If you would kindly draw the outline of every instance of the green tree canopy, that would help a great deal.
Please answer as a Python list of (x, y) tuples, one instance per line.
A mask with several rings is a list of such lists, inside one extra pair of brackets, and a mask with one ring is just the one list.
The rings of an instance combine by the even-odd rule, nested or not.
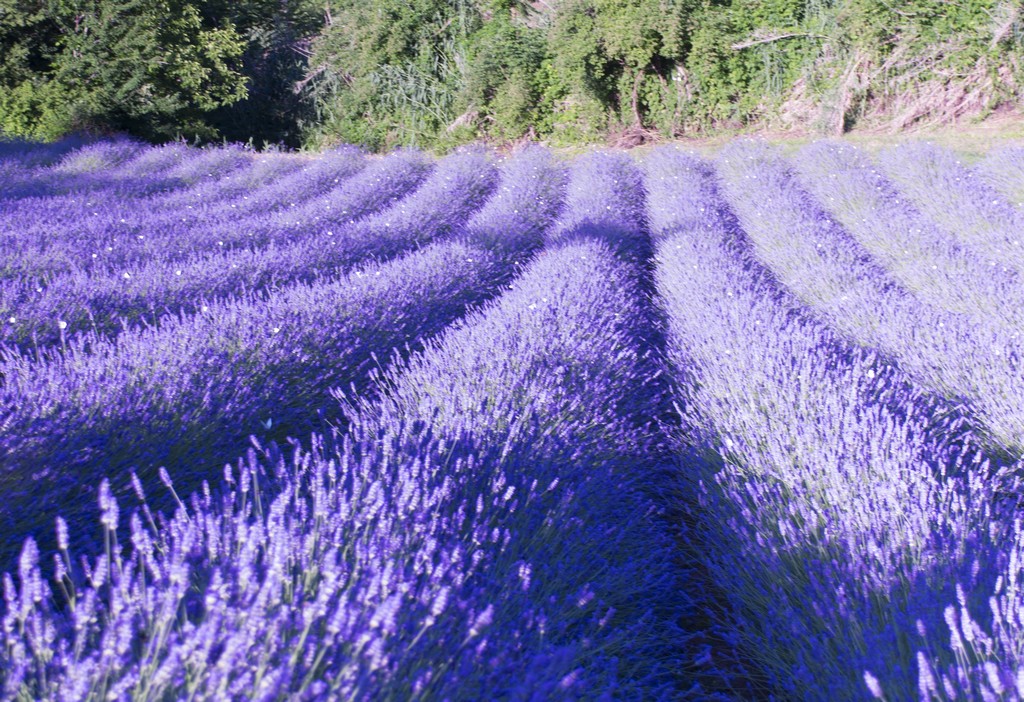
[(348, 141), (382, 149), (404, 144), (444, 148), (476, 138), (510, 141), (535, 136), (560, 145), (616, 139), (619, 143), (761, 123), (838, 133), (861, 121), (898, 128), (921, 122), (952, 121), (1024, 99), (1024, 4), (1016, 0), (485, 0), (0, 0), (0, 134), (51, 138), (75, 129), (119, 130), (160, 141), (181, 136), (316, 146)]
[[(193, 0), (0, 0), (0, 132), (24, 137), (53, 138), (73, 130), (123, 131), (152, 140), (166, 140), (176, 137), (216, 139), (233, 125), (230, 108), (247, 100), (254, 85), (263, 93), (271, 92), (281, 83), (297, 81), (305, 70), (305, 59), (291, 49), (301, 41), (300, 33), (315, 33), (318, 14), (310, 11), (308, 4), (251, 0), (243, 2), (197, 2)], [(266, 118), (252, 124), (267, 124)]]

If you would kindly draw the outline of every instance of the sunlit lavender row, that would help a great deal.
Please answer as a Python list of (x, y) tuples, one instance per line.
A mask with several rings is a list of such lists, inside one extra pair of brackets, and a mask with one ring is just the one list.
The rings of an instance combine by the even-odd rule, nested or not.
[[(928, 216), (940, 227), (977, 253), (987, 265), (997, 270), (1009, 269), (1024, 273), (1024, 239), (1021, 235), (1024, 227), (1024, 212), (1014, 207), (1019, 204), (1021, 198), (1012, 199), (1013, 186), (1009, 187), (1010, 201), (1000, 196), (998, 179), (995, 183), (987, 182), (982, 167), (977, 175), (952, 153), (927, 144), (907, 144), (891, 149), (882, 155), (880, 162), (916, 208)], [(1009, 180), (1015, 174), (1009, 166), (1003, 170)], [(1012, 156), (1012, 152), (1006, 151), (1004, 157)]]
[[(985, 433), (994, 448), (1017, 456), (1024, 448), (1024, 359), (1019, 350), (1024, 333), (1005, 323), (1002, 300), (975, 307), (973, 314), (947, 309), (962, 273), (951, 266), (941, 278), (932, 271), (928, 288), (923, 293), (908, 286), (828, 211), (833, 202), (818, 202), (798, 181), (795, 166), (785, 162), (777, 149), (758, 144), (736, 143), (724, 149), (717, 162), (724, 193), (761, 260), (809, 307), (838, 330), (864, 346), (876, 349), (900, 364), (921, 385), (962, 404), (962, 412)], [(1012, 291), (1017, 281), (1007, 272), (1002, 284)], [(968, 252), (959, 249), (947, 255), (963, 260)], [(832, 179), (816, 187), (824, 195)], [(996, 280), (978, 283), (979, 287), (1001, 284)], [(971, 298), (961, 285), (959, 297)], [(924, 217), (915, 209), (907, 217)], [(922, 251), (934, 244), (921, 242)], [(984, 259), (972, 263), (977, 268)]]
[[(39, 259), (36, 268), (47, 273), (44, 263), (75, 269), (89, 269), (129, 258), (139, 258), (182, 229), (181, 225), (212, 219), (236, 218), (252, 212), (272, 211), (323, 192), (367, 165), (359, 151), (347, 149), (306, 160), (280, 155), (254, 156), (237, 150), (230, 161), (210, 165), (208, 156), (198, 155), (163, 171), (160, 163), (134, 169), (127, 166), (75, 174), (83, 186), (62, 195), (47, 194), (12, 198), (2, 235), (10, 248)], [(153, 182), (151, 192), (124, 192), (121, 183)], [(91, 245), (93, 249), (66, 251), (66, 246), (72, 242)], [(101, 185), (88, 187), (89, 180), (99, 180)], [(223, 188), (232, 183), (236, 188)]]
[[(804, 148), (795, 160), (803, 184), (874, 259), (881, 263), (900, 285), (938, 309), (974, 318), (981, 326), (990, 325), (1019, 333), (1024, 327), (1024, 285), (1014, 268), (1012, 252), (1006, 248), (983, 249), (992, 256), (980, 257), (951, 233), (968, 231), (963, 222), (957, 222), (944, 229), (922, 214), (928, 211), (944, 213), (943, 203), (936, 197), (936, 187), (914, 189), (909, 202), (920, 205), (908, 207), (907, 188), (898, 191), (893, 183), (876, 170), (867, 155), (854, 147), (821, 143)], [(887, 155), (893, 166), (900, 165), (900, 177), (919, 185), (925, 178), (903, 164), (916, 163), (922, 171), (930, 165), (923, 159), (907, 158), (902, 149)]]
[(112, 141), (0, 145), (0, 322), (0, 527), (9, 536), (0, 546), (0, 700), (98, 700), (621, 700), (1024, 700), (1024, 540), (1020, 498), (1024, 465), (1023, 270), (1013, 242), (1021, 226), (1019, 150), (994, 151), (977, 163), (933, 146), (912, 143), (873, 154), (839, 142), (813, 144), (791, 152), (753, 142), (737, 142), (708, 157), (667, 146), (645, 152), (558, 156), (536, 146), (503, 157), (473, 149), (438, 158), (407, 150), (376, 158), (346, 147), (318, 156)]
[[(806, 314), (753, 257), (706, 166), (694, 159), (662, 152), (648, 161), (651, 225), (659, 240), (659, 287), (670, 323), (670, 349), (682, 387), (679, 398), (686, 409), (684, 442), (700, 459), (686, 471), (692, 497), (687, 511), (695, 526), (686, 539), (689, 551), (709, 566), (718, 582), (729, 581), (724, 615), (733, 618), (737, 639), (767, 663), (765, 673), (785, 699), (857, 699), (865, 684), (892, 697), (925, 684), (935, 665), (954, 667), (961, 662), (943, 627), (948, 606), (984, 616), (999, 572), (1011, 562), (1003, 547), (1013, 536), (1013, 520), (977, 439), (943, 401), (923, 395), (905, 375), (876, 353), (855, 347)], [(948, 688), (961, 696), (975, 694), (988, 683), (969, 668), (949, 677)], [(1004, 684), (1015, 685), (1017, 671), (1011, 666), (997, 671)], [(994, 664), (1000, 651), (984, 652)]]
[(344, 269), (375, 251), (381, 231), (393, 237), (409, 236), (410, 224), (441, 196), (453, 198), (452, 209), (434, 214), (435, 230), (418, 226), (417, 238), (425, 239), (451, 228), (485, 197), (494, 176), (478, 157), (453, 157), (439, 168), (428, 185), (413, 201), (394, 202), (423, 182), (426, 166), (416, 155), (399, 153), (377, 163), (301, 208), (306, 216), (284, 221), (273, 213), (220, 224), (211, 232), (208, 225), (179, 229), (175, 245), (191, 249), (183, 259), (145, 261), (109, 270), (79, 271), (55, 275), (44, 281), (13, 278), (0, 282), (0, 313), (9, 314), (1, 340), (24, 349), (50, 345), (77, 332), (92, 331), (105, 335), (185, 309), (195, 310), (216, 299), (312, 279)]
[(1024, 210), (1024, 148), (1019, 147), (1006, 147), (990, 152), (975, 168), (978, 177), (989, 186), (993, 188), (1011, 204), (1020, 210)]
[[(165, 317), (157, 327), (125, 332), (113, 340), (86, 335), (42, 360), (34, 354), (7, 353), (0, 361), (3, 424), (10, 429), (0, 439), (0, 460), (19, 480), (9, 488), (2, 521), (25, 523), (24, 504), (58, 504), (105, 474), (122, 487), (132, 466), (146, 479), (162, 465), (194, 478), (189, 484), (197, 488), (203, 475), (232, 459), (234, 449), (263, 427), (278, 437), (307, 435), (330, 398), (328, 389), (360, 381), (374, 356), (438, 332), (471, 304), (477, 304), (495, 292), (510, 274), (507, 250), (494, 255), (479, 247), (514, 213), (522, 238), (551, 218), (554, 197), (535, 203), (543, 195), (532, 169), (548, 167), (531, 154), (506, 164), (502, 197), (482, 209), (464, 226), (454, 218), (466, 212), (428, 181), (418, 195), (431, 194), (434, 213), (415, 209), (425, 198), (412, 198), (377, 227), (392, 229), (387, 236), (366, 236), (352, 245), (365, 267), (340, 277), (291, 286), (268, 296), (250, 296), (203, 305), (196, 314)], [(469, 161), (455, 157), (456, 174), (442, 166), (438, 186), (462, 188), (461, 196), (478, 192), (491, 176), (475, 156)], [(436, 233), (451, 234), (458, 228), (460, 241), (424, 249), (386, 265), (372, 262), (394, 253), (430, 236), (427, 221), (432, 217), (449, 228)], [(423, 228), (412, 228), (408, 211), (418, 215)], [(37, 515), (48, 520), (46, 508)]]

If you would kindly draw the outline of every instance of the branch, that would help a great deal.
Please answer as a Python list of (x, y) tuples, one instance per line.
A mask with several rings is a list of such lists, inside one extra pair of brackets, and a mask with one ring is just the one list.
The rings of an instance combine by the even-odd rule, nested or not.
[(295, 94), (299, 94), (306, 86), (310, 82), (326, 71), (328, 67), (326, 63), (319, 66), (308, 74), (302, 79), (294, 83), (292, 89)]
[(314, 52), (310, 47), (311, 43), (308, 39), (305, 39), (290, 43), (289, 49), (293, 52), (308, 60), (314, 57)]
[(794, 32), (757, 39), (753, 39), (731, 45), (732, 50), (740, 50), (757, 45), (793, 38), (814, 38), (826, 40), (831, 40), (833, 37), (812, 33)]

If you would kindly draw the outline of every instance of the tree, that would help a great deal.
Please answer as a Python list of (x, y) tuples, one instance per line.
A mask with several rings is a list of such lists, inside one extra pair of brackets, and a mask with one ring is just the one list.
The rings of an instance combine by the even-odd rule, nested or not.
[(399, 145), (431, 144), (444, 136), (460, 114), (467, 72), (467, 47), (471, 35), (483, 25), (482, 9), (468, 0), (378, 0), (370, 4), (359, 0), (347, 0), (331, 7), (329, 22), (314, 44), (309, 83), (317, 104), (320, 133), (332, 139), (365, 144), (377, 148)]
[(6, 133), (30, 137), (42, 137), (53, 136), (40, 129), (40, 118), (47, 101), (43, 94), (46, 82), (45, 76), (57, 52), (56, 45), (60, 38), (59, 26), (54, 18), (48, 0), (0, 0), (0, 134)]
[(313, 40), (324, 25), (324, 4), (318, 0), (225, 0), (218, 2), (208, 0), (200, 5), (204, 15), (229, 21), (247, 44), (241, 59), (241, 71), (246, 77), (246, 97), (229, 105), (222, 106), (209, 115), (209, 121), (226, 140), (246, 142), (250, 140), (257, 146), (278, 143), (291, 147), (300, 147), (305, 132), (310, 129), (314, 114), (311, 96), (303, 87)]
[(244, 81), (233, 65), (243, 47), (232, 26), (208, 26), (194, 6), (182, 1), (104, 0), (5, 0), (0, 21), (0, 41), (5, 49), (0, 81), (5, 89), (0, 105), (0, 127), (5, 133), (30, 137), (53, 138), (77, 129), (120, 130), (150, 138), (167, 139), (178, 135), (211, 136), (201, 117), (202, 112), (239, 99), (245, 95)]
[(549, 37), (555, 72), (563, 80), (562, 92), (578, 99), (596, 101), (614, 122), (640, 128), (654, 122), (667, 131), (674, 131), (680, 116), (680, 106), (687, 96), (671, 85), (689, 47), (689, 20), (699, 3), (695, 0), (565, 0), (556, 7)]

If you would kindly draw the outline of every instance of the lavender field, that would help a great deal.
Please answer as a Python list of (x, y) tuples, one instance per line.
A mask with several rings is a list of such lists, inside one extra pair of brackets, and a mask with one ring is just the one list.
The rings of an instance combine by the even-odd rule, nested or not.
[(972, 164), (939, 147), (913, 142), (871, 153), (837, 140), (791, 150), (744, 140), (702, 157), (675, 146), (561, 157), (534, 145), (505, 156), (470, 147), (439, 159), (410, 149), (376, 157), (348, 147), (314, 156), (223, 148), (158, 147), (115, 140), (0, 145), (0, 613), (0, 699), (26, 700), (1022, 700), (1024, 687), (1024, 149), (1003, 147)]

